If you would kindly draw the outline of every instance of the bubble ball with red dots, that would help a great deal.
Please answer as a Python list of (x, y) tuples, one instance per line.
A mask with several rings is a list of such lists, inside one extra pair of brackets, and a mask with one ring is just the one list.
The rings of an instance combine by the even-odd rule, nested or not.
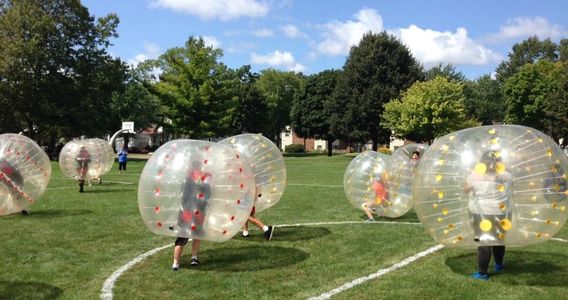
[(568, 217), (568, 200), (567, 182), (568, 160), (566, 156), (554, 141), (544, 134), (532, 128), (514, 125), (501, 125), (497, 126), (485, 126), (461, 130), (436, 139), (420, 160), (415, 176), (413, 195), (416, 213), (426, 230), (436, 241), (451, 247), (468, 247), (502, 245), (519, 246), (543, 242), (551, 238), (562, 228)]
[(230, 147), (216, 143), (194, 140), (173, 140), (161, 146), (146, 163), (140, 178), (138, 192), (139, 209), (144, 222), (151, 232), (162, 235), (220, 242), (226, 241), (238, 233), (247, 220), (253, 207), (255, 188), (255, 179), (249, 163), (246, 159)]
[(251, 165), (255, 177), (257, 198), (255, 204), (256, 212), (260, 212), (273, 206), (281, 199), (285, 189), (286, 181), (286, 168), (283, 156), (281, 152), (275, 144), (267, 138), (259, 134), (240, 134), (220, 141), (219, 143), (233, 147), (239, 153), (247, 159)]
[(51, 173), (51, 164), (49, 159), (45, 152), (32, 140), (24, 136), (15, 134), (2, 134), (0, 137), (0, 215), (6, 215), (19, 212), (26, 210), (40, 197), (44, 194), (50, 179)]
[(75, 139), (65, 144), (60, 153), (59, 160), (59, 165), (62, 172), (65, 176), (79, 180), (89, 180), (95, 178), (99, 178), (111, 170), (115, 159), (115, 155), (113, 150), (109, 143), (101, 139), (95, 138), (89, 139)]

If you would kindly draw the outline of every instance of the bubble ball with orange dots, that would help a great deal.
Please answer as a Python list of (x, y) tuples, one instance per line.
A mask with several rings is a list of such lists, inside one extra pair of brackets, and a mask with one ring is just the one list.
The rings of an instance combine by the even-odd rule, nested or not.
[(390, 156), (373, 151), (368, 150), (356, 156), (348, 166), (344, 174), (343, 184), (345, 194), (349, 201), (357, 208), (365, 211), (366, 210), (375, 215), (395, 218), (400, 216), (408, 211), (406, 208), (402, 209), (391, 201), (389, 193), (390, 191), (389, 181), (391, 165)]
[(277, 146), (267, 138), (259, 134), (240, 134), (220, 141), (219, 143), (233, 147), (236, 151), (244, 156), (249, 162), (255, 177), (257, 198), (255, 205), (256, 212), (260, 212), (273, 206), (281, 199), (285, 189), (286, 181), (286, 168), (283, 156)]
[(51, 174), (51, 163), (46, 153), (32, 140), (24, 136), (15, 134), (2, 134), (0, 137), (0, 215), (6, 215), (24, 211), (40, 197), (45, 193)]
[(567, 180), (568, 160), (556, 143), (543, 133), (528, 127), (513, 125), (500, 125), (471, 128), (452, 133), (437, 139), (422, 157), (415, 176), (413, 195), (416, 213), (429, 234), (437, 241), (449, 247), (468, 247), (498, 245), (519, 246), (543, 242), (551, 238), (562, 228), (568, 216), (568, 205), (566, 184)]
[(95, 138), (89, 139), (75, 139), (65, 144), (60, 153), (59, 160), (60, 169), (65, 176), (79, 180), (89, 180), (95, 178), (99, 178), (111, 170), (115, 159), (115, 155), (113, 150), (109, 143), (101, 139)]
[(254, 202), (255, 184), (254, 175), (247, 160), (230, 147), (216, 143), (194, 140), (173, 140), (161, 146), (146, 163), (139, 180), (138, 197), (139, 209), (144, 222), (151, 232), (161, 235), (199, 239), (220, 242), (230, 239), (238, 232), (248, 219)]
[(409, 211), (413, 205), (412, 195), (413, 183), (415, 172), (422, 156), (428, 148), (428, 145), (422, 144), (407, 144), (395, 150), (390, 157), (390, 163), (391, 167), (389, 179), (389, 198), (394, 208), (398, 211), (399, 215), (403, 215)]

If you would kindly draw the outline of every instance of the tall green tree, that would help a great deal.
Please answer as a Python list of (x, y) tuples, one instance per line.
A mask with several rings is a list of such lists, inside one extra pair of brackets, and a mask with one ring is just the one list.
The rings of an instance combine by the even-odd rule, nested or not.
[(352, 140), (364, 142), (371, 140), (373, 145), (373, 150), (377, 150), (377, 145), (390, 142), (390, 130), (380, 125), (383, 106), (391, 100), (399, 96), (401, 92), (411, 86), (415, 81), (423, 79), (423, 69), (404, 44), (392, 35), (383, 32), (378, 34), (369, 33), (365, 34), (359, 44), (351, 48), (350, 52), (338, 81), (330, 108), (333, 112), (331, 118), (331, 129), (334, 135)]
[(520, 70), (525, 65), (529, 63), (534, 63), (541, 60), (553, 61), (557, 61), (559, 57), (559, 46), (550, 39), (548, 38), (541, 41), (537, 36), (532, 36), (525, 40), (514, 45), (511, 51), (508, 55), (508, 59), (500, 63), (496, 70), (496, 77), (499, 82), (504, 82)]
[(231, 132), (231, 106), (229, 102), (233, 99), (227, 99), (223, 94), (225, 90), (224, 81), (226, 79), (227, 67), (218, 61), (222, 55), (222, 50), (207, 46), (202, 38), (189, 37), (184, 47), (176, 47), (168, 50), (152, 63), (161, 70), (159, 80), (150, 86), (151, 92), (159, 98), (164, 107), (164, 115), (172, 121), (171, 128), (175, 134), (185, 135), (191, 138), (208, 138), (225, 135)]
[(234, 134), (247, 133), (264, 133), (264, 128), (269, 122), (267, 114), (268, 108), (265, 97), (259, 90), (255, 83), (259, 78), (259, 74), (251, 72), (251, 68), (248, 64), (231, 72), (233, 80), (231, 86), (232, 88), (229, 97), (234, 97), (234, 102), (235, 106), (232, 115), (232, 126), (235, 130)]
[(495, 122), (503, 122), (505, 111), (505, 105), (501, 86), (496, 79), (492, 79), (490, 75), (486, 74), (473, 81), (468, 80), (464, 82), (465, 106), (469, 117), (479, 120), (484, 125), (489, 125)]
[(328, 156), (332, 156), (332, 144), (335, 138), (331, 132), (330, 125), (330, 117), (331, 113), (329, 106), (337, 81), (340, 71), (336, 70), (326, 70), (316, 74), (309, 76), (296, 95), (293, 102), (291, 111), (292, 127), (297, 135), (304, 138), (314, 138), (323, 139), (327, 141)]
[(447, 77), (449, 80), (453, 80), (459, 82), (465, 82), (466, 78), (464, 74), (458, 71), (456, 71), (455, 67), (451, 64), (445, 64), (439, 63), (439, 64), (431, 68), (425, 72), (425, 80), (431, 80), (439, 76)]
[(436, 137), (461, 129), (477, 125), (475, 121), (467, 118), (464, 102), (463, 84), (453, 81), (449, 81), (446, 77), (439, 76), (432, 80), (424, 82), (417, 82), (402, 94), (401, 98), (392, 101), (386, 104), (382, 120), (383, 125), (393, 130), (395, 137), (412, 140), (418, 142), (428, 142), (430, 145)]
[(268, 109), (266, 113), (269, 121), (264, 127), (263, 132), (266, 136), (280, 144), (280, 134), (291, 121), (290, 116), (291, 105), (295, 94), (300, 87), (303, 79), (303, 75), (292, 72), (288, 72), (271, 69), (267, 69), (260, 72), (260, 77), (255, 84), (258, 89), (266, 99)]
[(554, 115), (558, 112), (562, 112), (563, 108), (558, 106), (558, 103), (566, 104), (566, 101), (562, 99), (562, 94), (560, 91), (563, 85), (562, 79), (566, 77), (561, 73), (564, 69), (561, 62), (554, 63), (549, 61), (542, 60), (532, 64), (527, 64), (505, 82), (504, 87), (504, 92), (506, 104), (506, 109), (505, 122), (511, 124), (519, 124), (535, 128), (549, 135), (558, 142), (560, 137), (558, 133), (558, 126), (567, 126), (555, 120)]
[[(116, 28), (119, 21), (117, 15), (111, 14), (95, 21), (79, 0), (13, 0), (1, 2), (0, 11), (0, 102), (2, 106), (0, 113), (9, 118), (10, 126), (0, 128), (7, 131), (23, 131), (33, 138), (49, 135), (57, 135), (102, 134), (109, 126), (107, 116), (111, 94), (123, 84), (126, 68), (125, 64), (107, 54), (106, 50), (110, 43), (110, 38), (117, 37)], [(53, 136), (47, 139), (55, 140)]]
[(556, 63), (556, 81), (558, 85), (556, 89), (551, 94), (544, 106), (544, 111), (550, 123), (550, 130), (552, 136), (562, 140), (562, 147), (568, 147), (568, 61), (564, 61)]

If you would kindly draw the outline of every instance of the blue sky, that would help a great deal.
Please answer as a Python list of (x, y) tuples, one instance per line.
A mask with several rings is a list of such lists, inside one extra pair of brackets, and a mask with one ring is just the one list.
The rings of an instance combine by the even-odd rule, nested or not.
[(271, 67), (282, 70), (301, 71), (309, 75), (327, 69), (342, 67), (352, 45), (357, 44), (363, 33), (370, 31), (379, 32), (384, 30), (398, 37), (411, 51), (416, 58), (428, 68), (439, 63), (450, 63), (471, 79), (493, 72), (500, 61), (506, 58), (513, 45), (533, 35), (558, 41), (562, 38), (568, 38), (568, 1), (539, 1), (517, 0), (492, 1), (438, 0), (379, 1), (363, 0), (336, 1), (314, 0), (85, 0), (82, 2), (96, 18), (115, 12), (120, 17), (119, 38), (114, 40), (110, 52), (128, 62), (135, 64), (144, 59), (156, 57), (169, 48), (182, 46), (189, 36), (202, 36), (208, 44), (223, 49), (222, 62), (233, 68), (248, 64), (256, 71)]

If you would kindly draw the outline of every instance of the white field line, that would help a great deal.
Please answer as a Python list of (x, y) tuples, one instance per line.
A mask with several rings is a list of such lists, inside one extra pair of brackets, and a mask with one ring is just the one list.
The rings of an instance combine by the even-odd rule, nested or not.
[(373, 279), (378, 278), (390, 272), (394, 271), (407, 265), (419, 259), (435, 252), (443, 248), (443, 245), (439, 244), (405, 259), (402, 261), (388, 268), (381, 269), (376, 272), (366, 276), (358, 278), (339, 287), (328, 292), (322, 294), (316, 297), (309, 298), (309, 300), (313, 300), (328, 299), (332, 296), (347, 290), (353, 287)]
[(563, 242), (568, 242), (568, 240), (563, 239), (559, 238), (551, 238), (551, 240), (553, 240)]
[(126, 271), (149, 256), (153, 255), (162, 250), (168, 248), (172, 246), (172, 243), (164, 246), (153, 249), (147, 252), (140, 255), (123, 266), (117, 270), (105, 281), (101, 290), (101, 299), (106, 300), (113, 299), (113, 295), (112, 291), (115, 283), (118, 278)]
[[(112, 290), (117, 279), (126, 271), (131, 268), (136, 264), (140, 262), (146, 258), (157, 253), (162, 250), (167, 248), (172, 245), (166, 245), (151, 250), (145, 253), (140, 255), (134, 259), (127, 263), (121, 267), (110, 276), (104, 283), (101, 292), (101, 299), (108, 300), (113, 300), (113, 295)], [(277, 227), (289, 227), (306, 226), (329, 225), (354, 224), (362, 223), (376, 224), (374, 223), (382, 224), (386, 223), (412, 225), (418, 225), (421, 223), (401, 222), (383, 222), (377, 221), (373, 222), (357, 221), (346, 221), (344, 222), (328, 222), (306, 223), (288, 224), (274, 225)]]

